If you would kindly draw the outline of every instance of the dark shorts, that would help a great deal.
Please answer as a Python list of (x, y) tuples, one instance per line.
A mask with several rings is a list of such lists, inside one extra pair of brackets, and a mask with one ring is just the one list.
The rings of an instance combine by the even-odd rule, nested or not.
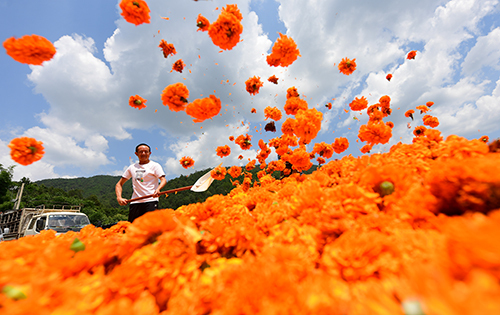
[(152, 202), (134, 203), (129, 205), (129, 213), (128, 222), (132, 222), (137, 218), (148, 212), (157, 210), (158, 206), (158, 201), (150, 201)]

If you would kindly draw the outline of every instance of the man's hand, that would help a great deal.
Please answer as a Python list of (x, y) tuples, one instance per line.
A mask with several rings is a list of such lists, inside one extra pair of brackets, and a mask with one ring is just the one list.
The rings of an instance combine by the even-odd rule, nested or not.
[(117, 199), (118, 203), (122, 206), (127, 205), (127, 199), (126, 199), (119, 197)]
[(153, 194), (153, 198), (154, 196), (155, 198), (159, 196), (160, 192), (160, 189), (162, 188), (157, 188)]

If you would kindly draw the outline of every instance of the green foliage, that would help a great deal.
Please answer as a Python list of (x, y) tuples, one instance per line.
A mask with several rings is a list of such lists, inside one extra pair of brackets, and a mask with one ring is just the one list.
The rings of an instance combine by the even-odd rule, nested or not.
[(9, 190), (12, 186), (12, 181), (13, 171), (14, 167), (12, 166), (5, 168), (0, 163), (0, 211), (10, 209), (13, 207), (13, 203), (11, 200), (15, 198), (14, 194)]

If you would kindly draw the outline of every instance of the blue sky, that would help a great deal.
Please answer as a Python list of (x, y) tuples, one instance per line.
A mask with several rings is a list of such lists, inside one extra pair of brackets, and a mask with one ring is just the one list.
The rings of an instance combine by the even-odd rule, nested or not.
[[(393, 113), (387, 120), (394, 122), (393, 137), (388, 144), (376, 146), (372, 152), (386, 152), (397, 142), (411, 143), (413, 128), (422, 124), (419, 114), (412, 123), (403, 113), (431, 100), (435, 103), (430, 114), (440, 119), (439, 130), (446, 136), (454, 134), (471, 139), (487, 135), (492, 139), (500, 138), (500, 17), (498, 1), (474, 0), (437, 1), (423, 0), (417, 6), (407, 1), (341, 1), (323, 0), (313, 1), (289, 0), (235, 1), (243, 15), (243, 39), (233, 50), (220, 52), (205, 32), (196, 32), (196, 17), (200, 13), (214, 22), (222, 7), (229, 3), (220, 1), (147, 1), (151, 11), (151, 23), (136, 26), (121, 19), (118, 1), (89, 0), (83, 1), (50, 0), (45, 2), (21, 0), (12, 1), (0, 0), (1, 40), (31, 34), (43, 35), (57, 47), (55, 58), (39, 67), (16, 63), (4, 52), (0, 54), (0, 63), (4, 75), (0, 85), (3, 101), (0, 118), (0, 165), (15, 165), (14, 180), (27, 177), (33, 180), (63, 177), (88, 177), (101, 174), (120, 175), (135, 157), (133, 151), (136, 144), (147, 141), (153, 149), (152, 159), (162, 164), (169, 178), (218, 165), (243, 165), (256, 155), (258, 139), (269, 140), (278, 134), (263, 131), (266, 123), (263, 112), (266, 105), (284, 109), (287, 88), (295, 86), (311, 107), (323, 112), (322, 130), (314, 142), (334, 143), (335, 137), (348, 137), (350, 148), (333, 159), (350, 154), (358, 157), (364, 142), (356, 142), (359, 126), (366, 123), (367, 115), (345, 110), (354, 97), (366, 96), (372, 105), (383, 95), (391, 96)], [(190, 90), (190, 100), (215, 93), (222, 101), (221, 114), (202, 123), (195, 123), (184, 113), (171, 112), (161, 104), (160, 95), (164, 87), (177, 82), (183, 82)], [(28, 166), (21, 166), (10, 160), (8, 144), (13, 137), (30, 136), (44, 142), (46, 154), (43, 159)], [(297, 42), (301, 55), (289, 68), (271, 67), (264, 61), (279, 33), (287, 34)], [(229, 135), (237, 136), (248, 131), (253, 137), (253, 150), (242, 151), (228, 139)], [(357, 70), (350, 76), (341, 75), (336, 67), (343, 57), (356, 58)], [(255, 97), (245, 91), (244, 81), (256, 74), (265, 84)], [(146, 109), (139, 111), (128, 106), (128, 97), (137, 93), (148, 100)], [(162, 38), (175, 45), (178, 54), (165, 59), (157, 45)], [(184, 170), (177, 161), (183, 156), (192, 156), (195, 161), (195, 169)], [(228, 144), (233, 154), (222, 159), (215, 155), (215, 147)], [(187, 66), (183, 73), (170, 72), (172, 63), (181, 57)], [(404, 59), (410, 50), (418, 50), (416, 60)], [(278, 86), (266, 81), (273, 74), (280, 78)], [(326, 102), (333, 102), (332, 110), (325, 109)], [(385, 78), (387, 72), (394, 75), (389, 83)], [(243, 161), (236, 159), (241, 153), (246, 157)], [(258, 114), (249, 113), (254, 106)], [(279, 129), (286, 116), (276, 125)]]

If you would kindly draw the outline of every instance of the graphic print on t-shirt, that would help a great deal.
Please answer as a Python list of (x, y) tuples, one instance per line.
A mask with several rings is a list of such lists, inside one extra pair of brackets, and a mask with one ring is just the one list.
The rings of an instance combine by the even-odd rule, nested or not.
[(142, 169), (137, 169), (136, 172), (135, 179), (139, 181), (143, 182), (143, 180), (144, 174), (146, 170)]

